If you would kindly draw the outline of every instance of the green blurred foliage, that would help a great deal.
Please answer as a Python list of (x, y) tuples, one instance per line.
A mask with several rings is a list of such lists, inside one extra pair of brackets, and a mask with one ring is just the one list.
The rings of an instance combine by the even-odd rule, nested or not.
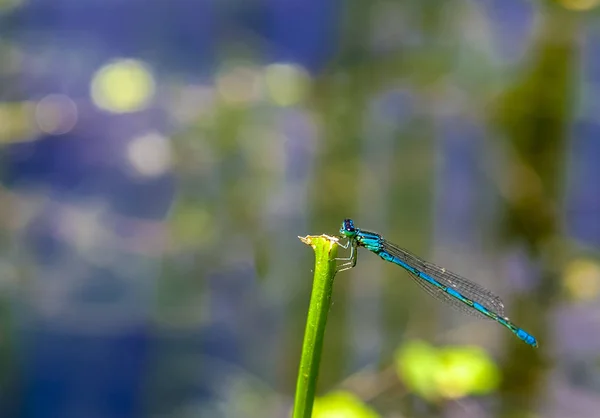
[(315, 418), (378, 418), (381, 416), (357, 397), (351, 393), (342, 391), (336, 391), (315, 399), (312, 417)]
[(444, 399), (455, 399), (472, 395), (483, 395), (491, 393), (497, 389), (500, 381), (500, 372), (498, 367), (485, 351), (479, 347), (459, 346), (452, 346), (437, 348), (421, 341), (414, 341), (406, 344), (398, 349), (395, 356), (396, 369), (399, 377), (409, 389), (423, 398), (433, 401)]

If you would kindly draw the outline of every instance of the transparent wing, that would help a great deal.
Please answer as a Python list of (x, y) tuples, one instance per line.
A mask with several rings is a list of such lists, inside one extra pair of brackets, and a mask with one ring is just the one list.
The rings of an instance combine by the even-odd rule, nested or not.
[[(501, 299), (490, 291), (481, 286), (445, 269), (423, 260), (407, 251), (387, 241), (383, 241), (383, 250), (394, 256), (443, 285), (443, 286), (452, 288), (465, 297), (484, 306), (484, 307), (502, 317), (505, 317), (504, 309), (504, 305)], [(424, 290), (435, 298), (443, 302), (460, 311), (479, 318), (490, 319), (475, 309), (430, 283), (417, 275), (409, 272), (411, 276)]]

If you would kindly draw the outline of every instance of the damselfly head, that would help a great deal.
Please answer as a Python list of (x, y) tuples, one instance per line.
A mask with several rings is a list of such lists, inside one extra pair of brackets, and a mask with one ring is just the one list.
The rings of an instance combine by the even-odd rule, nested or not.
[(340, 231), (341, 234), (346, 237), (351, 237), (356, 235), (356, 228), (355, 228), (353, 220), (349, 219), (345, 219), (342, 224)]

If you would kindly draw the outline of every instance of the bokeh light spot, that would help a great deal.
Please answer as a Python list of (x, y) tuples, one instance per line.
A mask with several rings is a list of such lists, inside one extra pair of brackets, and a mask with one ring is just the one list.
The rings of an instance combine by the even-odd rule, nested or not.
[(577, 259), (567, 265), (563, 278), (565, 287), (572, 298), (580, 301), (591, 300), (597, 297), (600, 292), (600, 265), (592, 260)]
[(271, 100), (276, 104), (280, 106), (289, 106), (294, 105), (302, 101), (306, 95), (308, 88), (310, 79), (307, 71), (298, 65), (278, 63), (267, 66), (265, 70), (265, 81), (268, 94)]
[(30, 141), (39, 138), (34, 119), (35, 108), (31, 102), (24, 102), (0, 103), (0, 143), (12, 143)]
[(259, 71), (255, 68), (248, 66), (240, 66), (222, 71), (217, 77), (216, 85), (218, 93), (225, 103), (233, 105), (240, 105), (249, 103), (260, 99), (262, 95), (262, 86)]
[(584, 11), (592, 9), (600, 4), (600, 0), (558, 0), (566, 9), (578, 11)]
[(178, 89), (169, 105), (169, 109), (175, 121), (181, 124), (188, 124), (193, 123), (203, 118), (210, 118), (214, 112), (215, 97), (216, 93), (213, 87), (201, 85), (188, 85), (183, 88)]
[(152, 73), (146, 65), (139, 61), (128, 59), (113, 62), (102, 67), (93, 75), (91, 86), (91, 94), (93, 102), (100, 108), (115, 113), (125, 113), (139, 111), (147, 107), (155, 92), (155, 81)]
[(36, 106), (35, 113), (35, 118), (38, 128), (43, 132), (54, 135), (59, 135), (70, 131), (76, 124), (78, 117), (78, 111), (77, 106), (72, 99), (65, 95), (57, 94), (53, 94), (45, 97), (40, 100)]
[(170, 141), (158, 132), (151, 132), (133, 139), (130, 143), (128, 147), (127, 153), (129, 161), (138, 174), (147, 177), (154, 177), (162, 175), (171, 167), (171, 158), (172, 160), (171, 146)]

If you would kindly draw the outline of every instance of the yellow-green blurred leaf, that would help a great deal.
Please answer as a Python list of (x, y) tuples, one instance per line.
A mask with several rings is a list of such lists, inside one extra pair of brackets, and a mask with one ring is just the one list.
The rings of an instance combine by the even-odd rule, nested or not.
[(396, 358), (396, 369), (400, 378), (409, 389), (426, 399), (449, 398), (453, 399), (473, 395), (490, 393), (497, 388), (500, 380), (500, 373), (497, 366), (484, 350), (477, 347), (448, 347), (439, 349), (419, 341), (407, 343), (397, 351)]
[(497, 366), (484, 350), (477, 347), (447, 347), (439, 350), (439, 356), (441, 365), (436, 374), (436, 382), (439, 392), (443, 397), (450, 398), (458, 398), (469, 395), (480, 394), (485, 394), (493, 391), (498, 387), (500, 376)]
[(357, 397), (351, 393), (342, 391), (337, 391), (315, 399), (312, 416), (314, 418), (378, 418), (381, 416)]
[(437, 397), (437, 390), (435, 386), (435, 375), (440, 366), (437, 350), (432, 346), (420, 341), (415, 341), (407, 344), (402, 347), (397, 351), (395, 356), (396, 368), (397, 373), (401, 380), (406, 384), (408, 388), (426, 399), (431, 399)]

